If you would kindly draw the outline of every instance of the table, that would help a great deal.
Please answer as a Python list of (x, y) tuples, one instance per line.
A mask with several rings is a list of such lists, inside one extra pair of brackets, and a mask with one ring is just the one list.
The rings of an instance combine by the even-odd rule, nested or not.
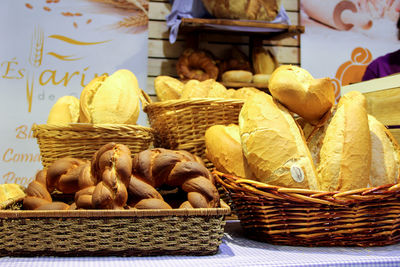
[(227, 221), (224, 237), (218, 253), (211, 256), (168, 256), (146, 257), (32, 257), (22, 258), (6, 257), (0, 258), (0, 266), (7, 266), (11, 267), (26, 266), (32, 267), (39, 266), (54, 266), (58, 267), (65, 266), (100, 267), (138, 266), (142, 267), (183, 266), (195, 267), (202, 266), (217, 267), (228, 266), (232, 267), (237, 266), (245, 267), (256, 266), (361, 266), (400, 266), (400, 244), (382, 247), (358, 248), (360, 247), (320, 247), (312, 248), (292, 246), (280, 246), (259, 242), (245, 238), (242, 231), (239, 221), (235, 220)]

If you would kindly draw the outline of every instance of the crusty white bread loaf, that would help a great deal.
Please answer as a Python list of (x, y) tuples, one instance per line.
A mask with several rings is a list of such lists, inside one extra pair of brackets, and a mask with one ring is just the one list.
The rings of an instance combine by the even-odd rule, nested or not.
[(317, 175), (308, 149), (301, 131), (290, 113), (270, 96), (265, 93), (261, 92), (252, 96), (245, 102), (239, 116), (239, 123), (242, 145), (245, 156), (252, 171), (258, 180), (265, 183), (286, 187), (318, 189)]
[(157, 97), (159, 101), (164, 101), (176, 99), (180, 99), (184, 85), (181, 81), (175, 78), (168, 76), (159, 76), (155, 78), (154, 83), (154, 87)]
[(309, 147), (317, 169), (319, 179), (320, 189), (326, 191), (345, 191), (367, 187), (369, 183), (371, 156), (371, 143), (368, 122), (367, 112), (365, 108), (366, 104), (365, 98), (361, 93), (355, 92), (341, 98), (336, 109), (333, 114), (321, 128), (310, 138)]
[(47, 121), (47, 124), (62, 124), (77, 123), (79, 118), (79, 99), (73, 96), (61, 96), (52, 107), (49, 113)]
[(400, 168), (400, 147), (396, 140), (386, 127), (372, 115), (368, 115), (368, 120), (371, 139), (371, 149), (372, 155), (371, 162), (370, 185), (374, 187), (389, 184), (393, 184), (399, 182)]
[(229, 125), (215, 125), (208, 128), (205, 133), (205, 144), (206, 148), (205, 153), (207, 158), (212, 162), (216, 169), (222, 172), (231, 174), (245, 178), (254, 178), (254, 175), (251, 171), (246, 159), (243, 154), (240, 137), (239, 126), (235, 124), (231, 124)]
[(277, 15), (279, 11), (281, 4), (281, 0), (226, 0), (222, 1), (216, 0), (204, 0), (202, 1), (208, 12), (217, 18), (236, 19), (253, 20), (272, 21)]
[(24, 187), (18, 184), (12, 183), (8, 184), (0, 184), (0, 209), (6, 208), (7, 207), (21, 200), (26, 196)]
[(333, 105), (335, 101), (334, 86), (329, 78), (314, 79), (310, 73), (304, 69), (296, 66), (288, 65), (282, 65), (276, 69), (271, 75), (269, 79), (268, 86), (272, 96), (277, 99), (287, 108), (291, 111), (299, 115), (311, 123), (317, 123), (320, 119)]
[(80, 122), (87, 123), (101, 124), (105, 123), (116, 124), (136, 124), (139, 115), (141, 94), (136, 77), (131, 71), (124, 69), (120, 69), (109, 76), (105, 75), (97, 77), (94, 79), (82, 90), (80, 98)]

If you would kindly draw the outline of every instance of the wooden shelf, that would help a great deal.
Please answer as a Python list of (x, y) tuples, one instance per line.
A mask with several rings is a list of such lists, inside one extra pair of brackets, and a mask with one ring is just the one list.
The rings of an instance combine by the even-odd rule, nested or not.
[[(190, 18), (182, 18), (180, 26), (180, 32), (184, 33), (205, 32), (229, 32), (229, 34), (244, 34), (264, 39), (280, 39), (304, 33), (305, 29), (304, 26), (281, 24), (270, 23), (259, 21), (244, 21), (240, 20), (218, 19)], [(235, 29), (231, 28), (235, 26)]]

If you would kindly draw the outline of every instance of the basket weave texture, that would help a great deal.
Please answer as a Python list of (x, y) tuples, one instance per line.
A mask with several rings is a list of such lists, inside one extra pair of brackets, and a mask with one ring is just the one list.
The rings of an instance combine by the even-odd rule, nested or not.
[(178, 255), (211, 255), (217, 252), (223, 236), (225, 223), (225, 215), (230, 214), (230, 208), (225, 204), (221, 202), (222, 208), (182, 210), (126, 210), (122, 211), (112, 210), (39, 211), (0, 211), (0, 256), (37, 256), (41, 255), (58, 256), (107, 256), (111, 255), (122, 256)]
[(260, 241), (284, 245), (307, 246), (363, 246), (363, 247), (388, 245), (397, 243), (400, 239), (400, 184), (383, 186), (342, 192), (326, 192), (274, 186), (214, 171), (217, 181), (228, 193), (232, 201), (232, 207), (237, 215), (247, 236)]
[(71, 157), (90, 160), (94, 154), (101, 146), (111, 142), (121, 143), (128, 146), (132, 154), (148, 149), (152, 145), (154, 137), (152, 128), (137, 125), (119, 124), (83, 124), (77, 123), (66, 126), (60, 125), (49, 125), (45, 124), (39, 125), (34, 125), (33, 130), (34, 137), (37, 139), (41, 155), (41, 159), (43, 167), (48, 167), (56, 160), (63, 157)]
[(179, 149), (186, 150), (202, 158), (209, 169), (212, 165), (205, 156), (205, 144), (204, 135), (207, 128), (214, 125), (220, 124), (227, 125), (233, 123), (237, 124), (239, 114), (244, 102), (243, 100), (237, 99), (199, 98), (200, 99), (180, 100), (172, 100), (160, 102), (155, 102), (148, 105), (143, 109), (148, 115), (151, 127), (155, 130), (155, 146), (171, 149)]

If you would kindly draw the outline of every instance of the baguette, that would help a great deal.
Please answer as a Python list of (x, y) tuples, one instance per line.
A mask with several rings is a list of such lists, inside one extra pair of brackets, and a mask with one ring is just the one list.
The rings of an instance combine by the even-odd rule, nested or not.
[(368, 115), (368, 120), (371, 139), (371, 145), (372, 155), (371, 162), (370, 185), (374, 187), (389, 184), (398, 183), (400, 171), (400, 147), (396, 140), (387, 128), (372, 115)]
[(365, 108), (366, 104), (365, 96), (358, 92), (352, 93), (341, 98), (336, 109), (333, 114), (321, 128), (310, 138), (309, 147), (316, 166), (319, 179), (320, 189), (326, 191), (345, 191), (367, 187), (369, 183), (371, 160), (371, 143), (367, 112)]
[(313, 189), (319, 189), (316, 171), (312, 161), (311, 155), (305, 142), (302, 132), (287, 109), (272, 99), (273, 98), (265, 93), (261, 92), (252, 96), (246, 101), (239, 115), (239, 123), (241, 139), (244, 154), (252, 171), (259, 181), (273, 185), (293, 188), (308, 188)]
[(231, 124), (229, 125), (215, 125), (208, 128), (205, 133), (205, 142), (206, 148), (205, 153), (207, 158), (212, 162), (216, 169), (222, 172), (231, 174), (245, 178), (254, 178), (254, 175), (251, 171), (246, 159), (243, 154), (239, 130), (239, 126), (235, 124)]

